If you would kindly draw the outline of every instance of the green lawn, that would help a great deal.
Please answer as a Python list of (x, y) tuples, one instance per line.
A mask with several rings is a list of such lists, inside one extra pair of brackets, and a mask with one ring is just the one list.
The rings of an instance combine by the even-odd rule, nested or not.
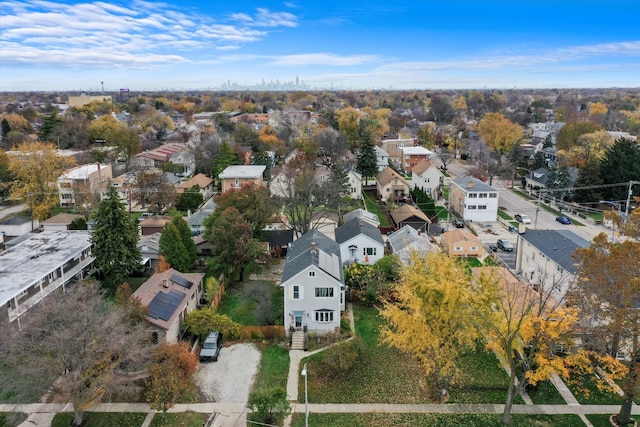
[[(362, 427), (379, 426), (412, 427), (418, 426), (425, 427), (496, 427), (503, 426), (500, 422), (500, 415), (494, 414), (405, 414), (369, 413), (334, 413), (324, 414), (310, 413), (309, 418), (309, 425), (316, 427)], [(572, 427), (584, 425), (577, 415), (512, 415), (511, 427)], [(292, 427), (303, 427), (305, 423), (305, 413), (295, 413), (292, 418)]]
[[(378, 337), (381, 320), (375, 308), (354, 305), (354, 311), (356, 330), (364, 346), (365, 360), (359, 360), (350, 372), (343, 374), (327, 372), (322, 365), (323, 353), (321, 352), (303, 360), (301, 365), (308, 362), (309, 379), (308, 384), (308, 397), (310, 402), (319, 403), (426, 403), (430, 401), (427, 387), (420, 367), (412, 358), (395, 349), (379, 343)], [(304, 382), (300, 380), (298, 401), (304, 401)]]
[[(478, 345), (475, 351), (467, 354), (460, 360), (461, 367), (466, 376), (457, 386), (452, 387), (449, 391), (449, 398), (448, 403), (492, 403), (501, 404), (505, 402), (508, 383), (508, 377), (506, 373), (499, 363), (493, 352), (484, 350), (483, 345)], [(515, 403), (524, 403), (519, 396), (515, 398)]]
[(27, 415), (23, 413), (0, 413), (0, 426), (13, 427), (19, 425), (27, 419)]
[(376, 200), (367, 194), (363, 192), (363, 198), (365, 202), (366, 208), (368, 211), (378, 216), (380, 222), (380, 226), (390, 226), (387, 216), (381, 209)]
[(279, 345), (273, 345), (263, 349), (259, 372), (254, 383), (254, 389), (280, 387), (286, 388), (289, 366), (289, 353)]
[[(140, 427), (147, 415), (146, 413), (127, 413), (105, 412), (85, 412), (83, 426), (92, 427), (92, 426), (101, 427)], [(57, 413), (52, 421), (52, 427), (69, 427), (73, 421), (73, 412)]]
[(562, 397), (556, 388), (551, 381), (544, 381), (538, 383), (536, 387), (527, 391), (527, 393), (532, 400), (534, 404), (566, 404), (565, 400)]
[(235, 321), (243, 325), (249, 325), (256, 326), (272, 324), (274, 321), (283, 319), (284, 302), (283, 297), (283, 291), (271, 281), (267, 281), (253, 280), (240, 283), (235, 283), (228, 287), (224, 295), (218, 308), (219, 313), (228, 315)]
[[(356, 332), (364, 347), (365, 360), (359, 360), (348, 373), (340, 374), (325, 372), (322, 362), (324, 356), (321, 352), (301, 361), (308, 364), (309, 375), (308, 390), (309, 402), (320, 403), (430, 403), (434, 395), (434, 391), (425, 377), (421, 366), (410, 356), (379, 342), (379, 332), (382, 321), (375, 308), (354, 305)], [(461, 360), (463, 370), (467, 375), (460, 385), (450, 389), (450, 402), (461, 403), (504, 403), (508, 378), (493, 354), (480, 346), (475, 352), (471, 352)], [(298, 399), (304, 402), (304, 384), (300, 381)], [(522, 403), (522, 399), (518, 397), (515, 403)]]
[(513, 219), (512, 217), (501, 209), (498, 209), (498, 216), (503, 219), (507, 221), (512, 221)]
[(187, 412), (183, 413), (167, 413), (167, 421), (165, 424), (164, 414), (160, 413), (156, 413), (149, 427), (161, 427), (165, 426), (178, 427), (202, 427), (204, 422), (209, 418), (210, 414), (197, 413), (191, 412)]
[(571, 382), (566, 382), (568, 387), (574, 395), (580, 404), (592, 404), (615, 405), (620, 405), (622, 402), (621, 397), (612, 392), (600, 390), (598, 388), (595, 379), (585, 376), (579, 379), (579, 385), (572, 384)]

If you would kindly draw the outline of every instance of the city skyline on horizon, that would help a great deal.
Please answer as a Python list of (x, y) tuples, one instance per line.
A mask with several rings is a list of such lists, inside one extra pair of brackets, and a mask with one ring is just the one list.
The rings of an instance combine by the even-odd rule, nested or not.
[(603, 0), (552, 2), (548, 0), (515, 2), (459, 0), (448, 2), (391, 2), (379, 0), (340, 2), (329, 0), (316, 5), (307, 2), (263, 0), (258, 4), (212, 4), (186, 0), (179, 5), (141, 0), (82, 1), (0, 0), (4, 15), (0, 21), (0, 91), (117, 92), (121, 87), (136, 91), (235, 90), (265, 90), (270, 82), (297, 83), (289, 90), (395, 90), (633, 88), (640, 87), (640, 35), (633, 20), (619, 17), (640, 15), (640, 2), (629, 0)]

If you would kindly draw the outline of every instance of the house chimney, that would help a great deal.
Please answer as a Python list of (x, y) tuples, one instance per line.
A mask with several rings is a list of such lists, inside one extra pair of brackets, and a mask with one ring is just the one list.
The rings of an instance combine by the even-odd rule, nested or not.
[(164, 288), (168, 288), (169, 287), (168, 285), (168, 281), (165, 277), (165, 279), (163, 279), (163, 286)]
[(316, 253), (316, 243), (317, 242), (313, 241), (311, 243), (311, 253)]
[(468, 189), (469, 188), (472, 188), (474, 186), (475, 182), (476, 181), (470, 180), (469, 180), (467, 184)]

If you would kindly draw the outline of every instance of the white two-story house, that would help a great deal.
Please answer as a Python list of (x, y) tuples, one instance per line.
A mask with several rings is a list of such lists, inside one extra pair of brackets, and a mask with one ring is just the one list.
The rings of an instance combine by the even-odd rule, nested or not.
[(345, 308), (344, 295), (345, 290), (339, 245), (318, 230), (311, 230), (292, 243), (288, 249), (280, 286), (284, 289), (284, 326), (286, 331), (297, 330), (320, 332), (330, 332), (339, 328), (341, 313)]
[(469, 176), (464, 176), (452, 180), (450, 186), (449, 201), (453, 212), (465, 221), (478, 221), (493, 222), (497, 221), (497, 216), (499, 200), (499, 194), (497, 190), (477, 179)]
[(339, 226), (335, 231), (336, 242), (340, 245), (340, 253), (343, 264), (350, 263), (354, 263), (373, 265), (384, 256), (384, 241), (380, 229), (369, 222), (359, 218), (354, 218), (349, 221)]
[(412, 168), (412, 178), (411, 182), (414, 189), (417, 188), (423, 191), (433, 200), (438, 200), (444, 181), (444, 175), (439, 168), (428, 159), (424, 159)]

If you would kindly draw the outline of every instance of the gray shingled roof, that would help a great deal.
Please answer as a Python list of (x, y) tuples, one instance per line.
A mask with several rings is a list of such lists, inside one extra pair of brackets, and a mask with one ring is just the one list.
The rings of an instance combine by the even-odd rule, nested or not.
[(384, 245), (381, 233), (379, 229), (368, 222), (359, 218), (353, 218), (336, 229), (335, 232), (336, 242), (341, 244), (361, 234), (363, 234), (374, 241)]
[(572, 256), (576, 249), (589, 247), (589, 242), (572, 232), (567, 230), (529, 230), (524, 234), (519, 235), (528, 242), (567, 271), (573, 274), (577, 272), (575, 261)]
[[(315, 265), (321, 268), (319, 253), (323, 252), (329, 256), (336, 256), (338, 260), (338, 266), (342, 265), (340, 259), (340, 250), (337, 243), (318, 230), (310, 230), (291, 244), (288, 250), (282, 277), (282, 282), (285, 282), (309, 266)], [(343, 284), (342, 269), (338, 267), (337, 271), (327, 271), (327, 273), (332, 275)], [(315, 254), (311, 253), (311, 242), (315, 242), (317, 250)]]

